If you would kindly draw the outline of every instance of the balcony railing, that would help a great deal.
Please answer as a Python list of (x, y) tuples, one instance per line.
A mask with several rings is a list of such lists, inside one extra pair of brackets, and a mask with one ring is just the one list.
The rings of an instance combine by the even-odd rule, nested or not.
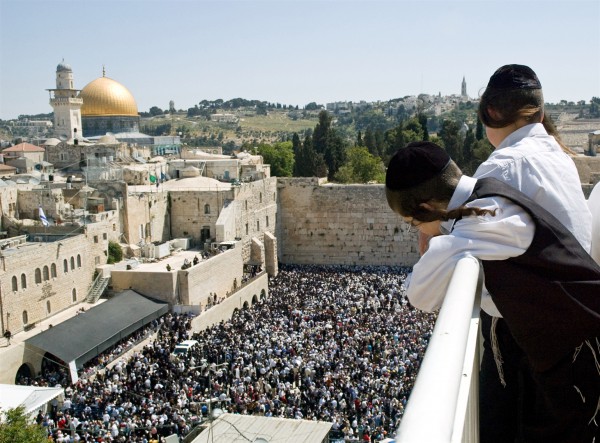
[(468, 255), (457, 263), (420, 369), (396, 437), (396, 443), (459, 443), (479, 443), (478, 379), (480, 357), (479, 350), (479, 305), (482, 283), (482, 274), (479, 261)]

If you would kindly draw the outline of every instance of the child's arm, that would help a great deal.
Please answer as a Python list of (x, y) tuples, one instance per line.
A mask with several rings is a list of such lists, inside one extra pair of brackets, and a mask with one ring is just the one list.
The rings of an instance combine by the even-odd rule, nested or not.
[(496, 215), (474, 216), (464, 218), (457, 222), (449, 235), (442, 235), (432, 238), (429, 243), (429, 248), (414, 267), (407, 293), (410, 302), (420, 310), (433, 311), (440, 308), (457, 261), (468, 254), (483, 260), (502, 260), (520, 255), (526, 251), (532, 240), (534, 232), (534, 224), (529, 215), (520, 207), (500, 197), (476, 200), (468, 205), (484, 209), (496, 210)]

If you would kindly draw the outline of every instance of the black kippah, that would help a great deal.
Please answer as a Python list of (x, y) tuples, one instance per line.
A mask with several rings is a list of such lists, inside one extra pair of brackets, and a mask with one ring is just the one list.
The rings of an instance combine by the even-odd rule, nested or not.
[(500, 67), (490, 78), (487, 87), (489, 88), (505, 90), (516, 89), (542, 89), (541, 83), (533, 70), (525, 65), (512, 64)]
[(440, 174), (449, 164), (451, 160), (450, 157), (444, 149), (434, 143), (428, 142), (412, 142), (399, 149), (390, 160), (386, 174), (386, 187), (393, 191), (408, 189), (424, 182)]

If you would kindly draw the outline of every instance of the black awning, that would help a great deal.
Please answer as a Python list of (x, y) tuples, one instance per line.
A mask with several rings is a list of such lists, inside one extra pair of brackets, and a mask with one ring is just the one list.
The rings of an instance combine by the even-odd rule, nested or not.
[(82, 365), (132, 333), (169, 311), (168, 303), (156, 301), (143, 296), (132, 290), (127, 290), (105, 302), (73, 317), (27, 340), (25, 344), (34, 346), (57, 357), (67, 363), (75, 361), (78, 368)]

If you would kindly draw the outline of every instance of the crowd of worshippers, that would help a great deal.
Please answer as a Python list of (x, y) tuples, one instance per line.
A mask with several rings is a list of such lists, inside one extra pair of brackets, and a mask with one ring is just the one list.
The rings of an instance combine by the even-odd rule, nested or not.
[[(246, 310), (238, 311), (231, 320), (197, 333), (191, 333), (191, 316), (169, 313), (158, 320), (156, 338), (126, 358), (120, 357), (91, 377), (82, 379), (65, 389), (66, 401), (38, 419), (56, 442), (84, 441), (152, 442), (173, 434), (183, 437), (197, 424), (208, 419), (215, 407), (233, 413), (333, 422), (332, 429), (343, 435), (346, 441), (376, 441), (393, 436), (401, 418), (434, 324), (435, 316), (415, 310), (408, 303), (401, 285), (408, 271), (403, 268), (284, 266), (277, 277), (269, 281), (269, 297)], [(200, 343), (185, 356), (173, 358), (171, 354), (176, 344), (187, 339), (196, 339)], [(48, 381), (38, 377), (34, 384), (42, 385)]]

